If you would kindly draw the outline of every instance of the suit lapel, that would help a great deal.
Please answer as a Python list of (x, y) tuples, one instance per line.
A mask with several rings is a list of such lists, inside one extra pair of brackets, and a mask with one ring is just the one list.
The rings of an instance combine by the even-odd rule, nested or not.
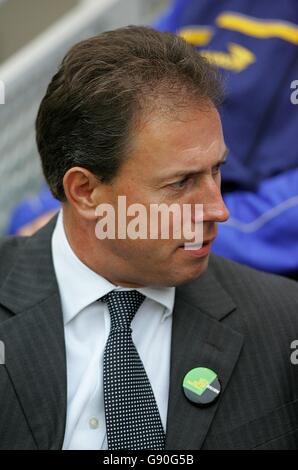
[(185, 450), (201, 449), (220, 402), (220, 396), (218, 401), (202, 408), (188, 401), (184, 395), (182, 388), (183, 378), (190, 369), (197, 367), (208, 367), (217, 373), (221, 383), (221, 396), (228, 383), (239, 356), (243, 340), (242, 335), (219, 321), (236, 309), (233, 301), (212, 274), (212, 268), (209, 268), (198, 281), (176, 288), (176, 295), (172, 329), (172, 347), (170, 377), (170, 387), (167, 426), (166, 449)]
[(26, 240), (18, 255), (16, 263), (9, 274), (0, 290), (0, 308), (13, 312), (9, 319), (0, 324), (0, 337), (5, 343), (5, 366), (35, 441), (37, 448), (42, 449), (58, 449), (62, 447), (64, 434), (66, 411), (66, 362), (63, 321), (58, 288), (56, 283), (51, 251), (51, 237), (56, 218), (33, 237)]

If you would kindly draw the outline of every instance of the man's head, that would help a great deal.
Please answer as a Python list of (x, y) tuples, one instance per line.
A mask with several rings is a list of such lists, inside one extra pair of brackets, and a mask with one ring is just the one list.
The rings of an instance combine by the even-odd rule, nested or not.
[(180, 38), (168, 33), (161, 33), (145, 27), (130, 26), (105, 33), (77, 44), (69, 51), (51, 82), (39, 110), (36, 123), (37, 141), (45, 176), (54, 195), (63, 203), (66, 233), (72, 246), (81, 259), (91, 268), (116, 284), (133, 286), (144, 285), (177, 285), (199, 276), (207, 266), (209, 256), (195, 257), (180, 247), (185, 240), (166, 239), (114, 239), (98, 240), (95, 235), (96, 209), (101, 203), (108, 203), (116, 208), (118, 196), (127, 196), (127, 206), (139, 202), (149, 210), (151, 204), (203, 204), (204, 221), (203, 225), (204, 239), (209, 240), (216, 235), (216, 223), (227, 219), (228, 214), (221, 197), (219, 165), (226, 151), (217, 107), (222, 97), (221, 85), (216, 70), (190, 45)]

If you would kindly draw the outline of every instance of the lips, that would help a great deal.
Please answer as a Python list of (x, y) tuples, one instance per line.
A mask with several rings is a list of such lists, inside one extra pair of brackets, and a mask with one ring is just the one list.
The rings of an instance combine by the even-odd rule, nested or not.
[(196, 249), (193, 245), (190, 247), (180, 247), (180, 248), (186, 256), (194, 257), (198, 258), (202, 258), (206, 257), (209, 253), (211, 248), (211, 244), (210, 242), (206, 242), (206, 244), (203, 244), (200, 248)]
[(182, 245), (178, 248), (183, 252), (185, 256), (198, 259), (200, 258), (204, 258), (209, 255), (211, 249), (212, 241), (216, 238), (214, 237), (206, 239), (205, 239), (202, 244), (198, 244), (198, 248), (196, 248), (195, 244), (190, 242), (186, 242)]
[[(198, 245), (198, 249), (199, 249), (205, 246), (210, 244), (214, 241), (215, 237), (211, 238), (210, 238), (203, 241), (203, 244), (199, 243)], [(186, 243), (192, 243), (192, 242), (187, 241), (185, 242), (178, 247), (184, 247)], [(193, 247), (195, 248), (195, 244), (193, 242)]]

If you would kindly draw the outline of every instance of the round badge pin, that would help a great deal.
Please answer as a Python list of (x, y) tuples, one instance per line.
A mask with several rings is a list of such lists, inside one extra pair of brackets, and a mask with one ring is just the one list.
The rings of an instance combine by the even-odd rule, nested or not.
[(216, 373), (212, 369), (201, 367), (190, 369), (190, 371), (185, 375), (183, 382), (183, 389), (184, 393), (188, 400), (200, 406), (208, 405), (215, 402), (219, 396), (221, 391), (221, 387), (220, 382)]

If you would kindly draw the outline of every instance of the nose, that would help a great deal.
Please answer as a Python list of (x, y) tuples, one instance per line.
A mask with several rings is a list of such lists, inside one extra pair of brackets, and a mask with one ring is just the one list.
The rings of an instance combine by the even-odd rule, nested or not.
[(221, 223), (227, 221), (229, 217), (229, 211), (225, 204), (223, 199), (221, 195), (220, 196), (216, 202), (209, 203), (205, 203), (203, 207), (203, 220), (207, 222), (212, 222)]
[(225, 222), (230, 216), (228, 208), (227, 208), (223, 199), (220, 187), (212, 177), (205, 185), (200, 193), (200, 197), (198, 200), (202, 206), (202, 211), (201, 216), (203, 216), (203, 222), (212, 222), (216, 223)]

